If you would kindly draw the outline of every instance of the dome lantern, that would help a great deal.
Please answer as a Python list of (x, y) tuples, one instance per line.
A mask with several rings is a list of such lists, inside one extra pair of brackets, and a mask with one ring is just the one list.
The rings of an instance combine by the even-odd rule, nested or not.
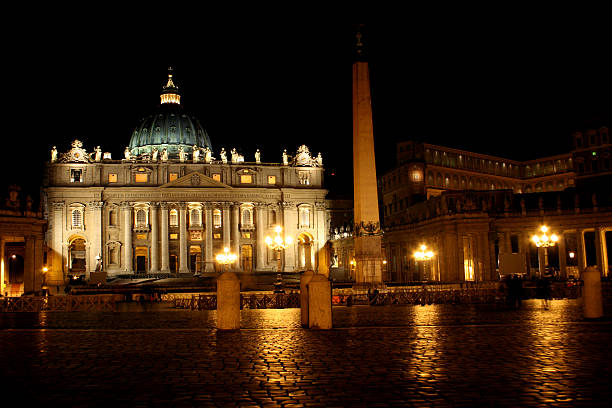
[(161, 100), (161, 104), (171, 103), (172, 104), (180, 104), (180, 96), (178, 87), (174, 83), (172, 78), (173, 76), (173, 71), (172, 67), (169, 67), (168, 72), (168, 80), (166, 85), (162, 88), (162, 92), (160, 96)]

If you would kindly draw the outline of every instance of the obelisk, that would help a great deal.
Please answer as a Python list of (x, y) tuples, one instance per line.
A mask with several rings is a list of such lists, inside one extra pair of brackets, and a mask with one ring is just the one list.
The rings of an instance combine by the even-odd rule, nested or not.
[(368, 64), (364, 55), (361, 32), (357, 32), (357, 56), (353, 66), (353, 157), (354, 179), (354, 229), (353, 233), (356, 265), (355, 280), (358, 285), (376, 286), (382, 284), (382, 265), (381, 232), (379, 216), (374, 144), (370, 86)]

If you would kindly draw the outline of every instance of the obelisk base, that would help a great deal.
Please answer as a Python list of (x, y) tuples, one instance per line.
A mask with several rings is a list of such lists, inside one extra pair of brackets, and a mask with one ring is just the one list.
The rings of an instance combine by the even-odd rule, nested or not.
[(355, 280), (357, 285), (378, 286), (382, 285), (382, 262), (383, 260), (381, 248), (381, 235), (372, 235), (368, 236), (354, 237), (356, 270)]

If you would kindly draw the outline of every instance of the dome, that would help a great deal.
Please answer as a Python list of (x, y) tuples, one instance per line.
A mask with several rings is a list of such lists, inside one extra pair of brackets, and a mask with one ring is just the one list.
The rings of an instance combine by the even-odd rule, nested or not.
[(191, 152), (194, 145), (203, 149), (207, 147), (212, 149), (209, 137), (206, 131), (197, 119), (183, 110), (180, 100), (180, 95), (176, 86), (173, 82), (171, 70), (169, 71), (167, 85), (162, 88), (161, 103), (156, 112), (142, 120), (134, 130), (128, 147), (133, 155), (151, 154), (155, 147), (161, 152), (165, 147), (170, 158), (178, 157), (179, 146), (184, 148), (185, 152)]

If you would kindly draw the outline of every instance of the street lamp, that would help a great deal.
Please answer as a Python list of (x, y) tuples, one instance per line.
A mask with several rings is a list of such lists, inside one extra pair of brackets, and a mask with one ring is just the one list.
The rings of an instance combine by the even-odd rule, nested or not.
[(544, 249), (544, 264), (540, 263), (540, 275), (542, 275), (543, 267), (546, 268), (548, 265), (548, 248), (555, 246), (559, 239), (557, 235), (553, 233), (550, 236), (548, 235), (549, 229), (546, 225), (542, 225), (539, 230), (541, 233), (540, 235), (534, 234), (531, 239), (536, 246), (536, 247)]
[(216, 255), (216, 260), (218, 264), (224, 265), (224, 271), (228, 272), (229, 266), (229, 265), (235, 262), (237, 258), (237, 254), (231, 253), (229, 248), (225, 246), (223, 254), (222, 252)]
[(426, 262), (432, 259), (434, 255), (433, 251), (427, 249), (427, 247), (425, 244), (421, 244), (419, 250), (414, 252), (413, 255), (416, 261), (424, 262), (423, 263), (423, 269), (425, 269), (425, 262)]
[(293, 242), (292, 238), (288, 236), (284, 238), (281, 236), (282, 228), (280, 225), (275, 227), (276, 236), (273, 238), (269, 236), (265, 236), (265, 242), (268, 248), (276, 252), (277, 268), (277, 281), (276, 286), (279, 287), (282, 285), (281, 262), (281, 251), (287, 248)]

